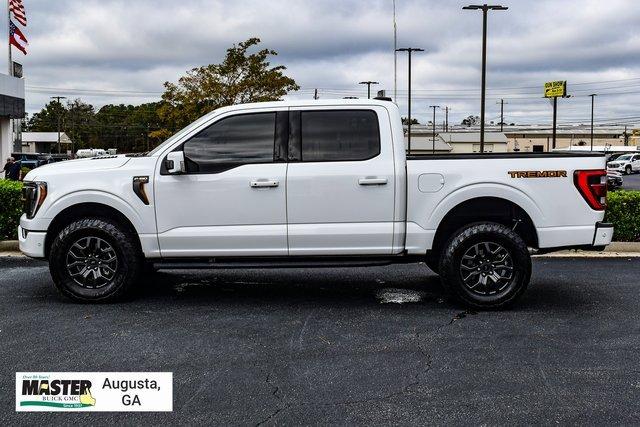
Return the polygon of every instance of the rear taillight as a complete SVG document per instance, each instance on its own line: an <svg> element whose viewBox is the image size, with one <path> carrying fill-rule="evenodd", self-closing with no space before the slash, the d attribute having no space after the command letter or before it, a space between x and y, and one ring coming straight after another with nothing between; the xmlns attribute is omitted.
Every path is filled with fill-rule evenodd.
<svg viewBox="0 0 640 427"><path fill-rule="evenodd" d="M597 210L604 210L606 206L607 186L607 174L605 170L579 170L574 172L574 184L582 196L592 209Z"/></svg>

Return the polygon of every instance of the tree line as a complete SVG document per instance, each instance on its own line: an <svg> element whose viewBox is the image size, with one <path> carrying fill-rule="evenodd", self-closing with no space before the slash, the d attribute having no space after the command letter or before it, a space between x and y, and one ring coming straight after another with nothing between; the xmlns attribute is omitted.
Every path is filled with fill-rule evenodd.
<svg viewBox="0 0 640 427"><path fill-rule="evenodd" d="M83 148L115 148L120 152L142 152L150 150L176 132L203 115L218 108L239 103L281 100L286 93L300 89L294 80L284 74L286 67L282 65L272 66L268 57L277 55L276 51L269 49L252 49L260 44L259 38L251 38L228 49L224 60L219 64L211 64L190 70L175 83L164 82L165 90L159 102L146 103L138 105L110 104L98 109L78 98L63 104L57 101L51 101L25 121L25 131L56 132L60 120L60 127L73 141L75 150Z"/></svg>

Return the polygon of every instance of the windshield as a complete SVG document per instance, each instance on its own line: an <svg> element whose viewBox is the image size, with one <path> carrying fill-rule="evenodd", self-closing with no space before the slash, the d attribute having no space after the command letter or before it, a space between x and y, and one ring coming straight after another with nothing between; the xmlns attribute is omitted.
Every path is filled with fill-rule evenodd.
<svg viewBox="0 0 640 427"><path fill-rule="evenodd" d="M623 155L615 159L615 161L624 161L631 160L632 155L628 155Z"/></svg>
<svg viewBox="0 0 640 427"><path fill-rule="evenodd" d="M171 145L175 141L205 121L209 119L212 115L216 114L214 109L213 111L201 117L197 120L179 131L158 146L148 153L147 152L146 156L152 156L156 154L160 151L164 149L167 145Z"/></svg>

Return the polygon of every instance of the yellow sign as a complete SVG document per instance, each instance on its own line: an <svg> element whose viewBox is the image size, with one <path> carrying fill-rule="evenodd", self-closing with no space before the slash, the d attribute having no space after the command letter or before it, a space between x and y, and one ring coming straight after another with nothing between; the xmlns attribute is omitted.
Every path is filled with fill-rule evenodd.
<svg viewBox="0 0 640 427"><path fill-rule="evenodd" d="M558 97L562 97L566 96L566 81L554 81L552 82L546 82L544 85L544 96L548 98Z"/></svg>

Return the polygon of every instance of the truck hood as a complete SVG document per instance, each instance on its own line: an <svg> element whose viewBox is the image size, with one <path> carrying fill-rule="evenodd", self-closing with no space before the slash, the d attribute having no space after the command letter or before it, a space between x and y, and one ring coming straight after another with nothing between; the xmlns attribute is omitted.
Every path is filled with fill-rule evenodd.
<svg viewBox="0 0 640 427"><path fill-rule="evenodd" d="M118 168L123 166L131 159L123 155L106 156L82 159L78 159L58 162L41 166L30 171L25 177L25 181L43 180L43 177L60 173L68 174L78 172L92 172Z"/></svg>

